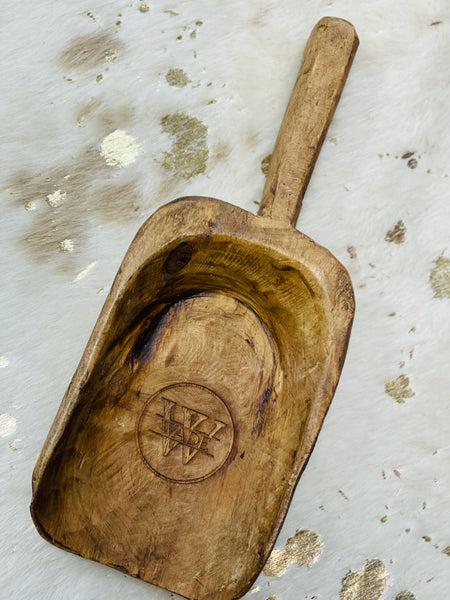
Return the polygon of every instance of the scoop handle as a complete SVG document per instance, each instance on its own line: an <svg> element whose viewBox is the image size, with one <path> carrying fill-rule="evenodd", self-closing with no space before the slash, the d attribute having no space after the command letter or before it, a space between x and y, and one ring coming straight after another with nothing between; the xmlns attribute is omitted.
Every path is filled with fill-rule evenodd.
<svg viewBox="0 0 450 600"><path fill-rule="evenodd" d="M341 94L359 42L356 32L352 24L342 19L330 17L325 17L318 22L311 33L306 46L301 67L285 113L272 155L258 215L289 223L295 226L301 208L303 197L311 176L316 161Z"/></svg>

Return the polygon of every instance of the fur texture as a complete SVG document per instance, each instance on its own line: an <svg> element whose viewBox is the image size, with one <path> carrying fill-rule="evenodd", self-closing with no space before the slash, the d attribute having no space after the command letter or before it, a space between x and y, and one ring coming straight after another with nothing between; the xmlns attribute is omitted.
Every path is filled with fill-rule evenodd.
<svg viewBox="0 0 450 600"><path fill-rule="evenodd" d="M292 563L279 579L261 574L251 595L255 600L313 598L336 600L350 580L345 576L376 563L382 582L371 588L388 600L404 589L423 599L448 600L450 586L450 529L448 469L450 428L448 327L450 314L449 223L449 97L450 10L446 0L396 2L257 0L250 2L198 2L79 0L73 3L49 1L3 5L2 138L2 306L1 413L16 418L16 430L0 437L2 597L28 600L167 599L169 593L54 548L39 537L28 514L33 466L125 251L142 221L161 205L177 197L190 194L216 197L255 212L265 182L260 163L271 152L310 30L319 18L329 13L352 21L360 37L359 50L304 201L297 227L337 256L348 268L356 290L357 310L349 351L339 387L312 456L297 489L276 548L281 548L296 530L311 530L320 535L324 552L310 568ZM119 148L111 165L100 155L103 140L117 130L127 133L129 155ZM182 169L183 150L198 161L194 169ZM162 127L184 120L189 132Z"/></svg>

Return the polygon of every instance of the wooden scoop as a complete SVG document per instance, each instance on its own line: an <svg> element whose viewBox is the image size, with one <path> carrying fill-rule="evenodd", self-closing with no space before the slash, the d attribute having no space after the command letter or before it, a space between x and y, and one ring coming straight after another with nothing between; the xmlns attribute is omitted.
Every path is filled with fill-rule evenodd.
<svg viewBox="0 0 450 600"><path fill-rule="evenodd" d="M303 63L278 136L258 216L216 199L189 196L162 207L141 227L127 253L50 432L34 472L31 513L41 536L56 545L192 599L234 599L246 592L266 562L286 514L297 481L310 454L338 382L345 355L354 309L352 286L345 268L326 250L294 229L304 192L359 42L352 25L340 19L324 18L315 26L305 50Z"/></svg>

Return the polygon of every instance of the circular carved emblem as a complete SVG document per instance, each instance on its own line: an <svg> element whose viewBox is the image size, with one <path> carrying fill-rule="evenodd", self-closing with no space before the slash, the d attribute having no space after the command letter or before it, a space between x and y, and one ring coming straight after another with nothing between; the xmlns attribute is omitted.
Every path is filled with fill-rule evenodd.
<svg viewBox="0 0 450 600"><path fill-rule="evenodd" d="M200 481L214 474L225 462L232 448L234 436L234 428L230 413L224 402L214 392L203 386L187 383L181 383L168 386L159 391L148 399L139 419L137 432L139 449L146 464L159 476L178 483L191 483Z"/></svg>

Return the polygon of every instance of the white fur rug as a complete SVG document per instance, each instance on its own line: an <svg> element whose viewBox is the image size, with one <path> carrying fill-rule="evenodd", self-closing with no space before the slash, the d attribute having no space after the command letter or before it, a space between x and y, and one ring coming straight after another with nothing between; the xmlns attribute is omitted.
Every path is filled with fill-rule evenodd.
<svg viewBox="0 0 450 600"><path fill-rule="evenodd" d="M260 162L271 152L309 32L320 17L331 14L351 20L360 36L360 47L305 198L297 227L336 255L348 268L356 291L357 313L342 379L310 461L300 481L272 559L248 596L255 600L313 600L447 600L450 595L450 454L449 363L450 281L449 218L450 88L450 5L445 0L301 1L296 0L210 1L79 0L71 3L46 0L33 3L3 3L1 124L2 138L2 278L0 464L2 489L0 518L1 598L77 600L166 599L170 593L53 547L38 536L28 512L34 464L126 249L140 224L159 206L183 194L214 196L256 212L264 181Z"/></svg>

